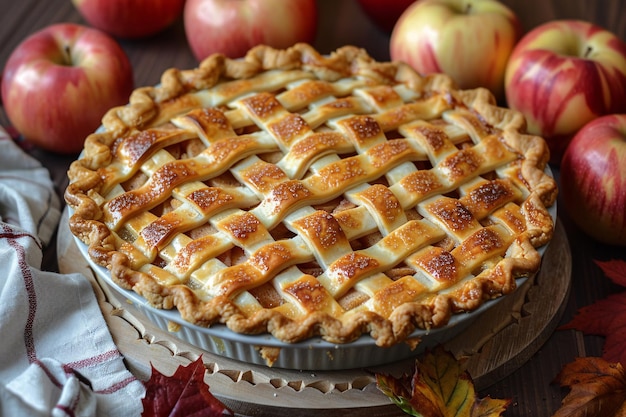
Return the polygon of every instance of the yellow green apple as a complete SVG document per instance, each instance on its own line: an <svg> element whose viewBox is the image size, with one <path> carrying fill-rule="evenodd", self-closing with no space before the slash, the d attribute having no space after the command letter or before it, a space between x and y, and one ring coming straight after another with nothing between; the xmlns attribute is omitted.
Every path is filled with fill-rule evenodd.
<svg viewBox="0 0 626 417"><path fill-rule="evenodd" d="M462 89L481 87L487 88L499 99L503 98L504 74L509 56L521 34L519 19L512 10L497 0L418 0L405 10L394 27L390 41L390 54L392 59L405 61L422 74L437 73L447 73Z"/></svg>

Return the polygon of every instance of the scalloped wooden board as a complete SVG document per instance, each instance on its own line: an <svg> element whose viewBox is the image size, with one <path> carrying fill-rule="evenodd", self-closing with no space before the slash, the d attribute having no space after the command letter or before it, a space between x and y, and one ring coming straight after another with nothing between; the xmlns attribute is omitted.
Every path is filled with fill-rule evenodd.
<svg viewBox="0 0 626 417"><path fill-rule="evenodd" d="M172 375L179 365L187 365L201 355L207 369L205 379L212 393L240 416L292 416L296 408L299 416L317 416L322 411L330 416L361 416L365 409L370 416L402 416L406 415L376 388L374 373L379 372L397 375L410 371L415 359L410 359L383 366L345 371L319 372L286 370L248 364L210 353L187 343L151 324L143 314L98 280L80 253L68 228L66 212L59 226L57 249L59 269L62 273L80 272L91 281L100 306L111 333L131 372L141 380L148 380L152 365L163 374ZM468 370L478 390L488 387L518 369L542 346L555 329L563 313L570 289L571 271L571 251L562 225L558 221L555 234L544 256L541 269L537 275L489 310L466 330L444 345L458 358L466 357Z"/></svg>

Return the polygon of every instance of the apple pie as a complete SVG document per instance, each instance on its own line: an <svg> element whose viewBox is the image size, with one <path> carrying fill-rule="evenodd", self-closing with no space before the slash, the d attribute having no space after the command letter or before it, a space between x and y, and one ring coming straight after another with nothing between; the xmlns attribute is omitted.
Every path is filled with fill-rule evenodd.
<svg viewBox="0 0 626 417"><path fill-rule="evenodd" d="M384 348L408 340L414 330L444 327L452 315L475 310L486 301L515 291L517 278L534 275L542 263L538 248L550 242L555 222L547 209L554 204L557 192L555 181L546 171L549 151L543 138L525 134L525 119L518 113L498 106L487 89L458 90L447 75L420 75L402 62L377 62L363 50L349 45L326 55L303 43L283 51L259 45L238 61L215 54L191 70L167 69L158 85L136 89L125 106L113 108L104 116L101 128L86 139L82 156L71 165L65 198L72 211L69 229L86 244L92 261L109 269L115 284L138 293L157 309L176 309L184 320L204 327L222 323L234 332L250 334L269 333L287 344L318 336L333 343L347 343L367 333Z"/></svg>

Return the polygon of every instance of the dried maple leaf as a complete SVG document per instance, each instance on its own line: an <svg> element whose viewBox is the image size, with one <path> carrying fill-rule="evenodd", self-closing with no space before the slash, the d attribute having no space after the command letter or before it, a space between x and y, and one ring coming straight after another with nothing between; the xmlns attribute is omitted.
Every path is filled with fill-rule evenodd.
<svg viewBox="0 0 626 417"><path fill-rule="evenodd" d="M482 399L477 398L471 378L463 368L461 362L456 360L454 356L439 346L432 351L425 354L422 360L416 360L415 367L412 375L406 374L398 378L384 374L376 374L378 388L405 412L410 415L424 417L487 417L500 416L510 404L510 400L499 400L486 397Z"/></svg>
<svg viewBox="0 0 626 417"><path fill-rule="evenodd" d="M611 363L601 358L587 357L585 358L576 358L575 361L565 366L554 381L565 387L569 387L571 391L563 400L561 408L552 417L626 417L626 378L622 364Z"/></svg>
<svg viewBox="0 0 626 417"><path fill-rule="evenodd" d="M205 368L201 356L198 359L187 366L179 366L172 376L165 376L152 366L152 373L150 379L145 383L146 394L142 402L144 410L141 417L159 417L163 416L174 417L188 416L193 417L210 417L234 414L210 393L209 387L204 381Z"/></svg>
<svg viewBox="0 0 626 417"><path fill-rule="evenodd" d="M626 291L611 295L592 304L579 309L575 317L568 323L558 329L575 329L587 334L599 335L606 337L603 351L603 358L610 362L615 362L626 364ZM618 260L603 262L596 262L601 268L609 279L619 285L626 286L626 262Z"/></svg>
<svg viewBox="0 0 626 417"><path fill-rule="evenodd" d="M596 264L601 268L605 275L615 283L624 287L626 287L626 261L618 260L613 260L609 261L595 261Z"/></svg>

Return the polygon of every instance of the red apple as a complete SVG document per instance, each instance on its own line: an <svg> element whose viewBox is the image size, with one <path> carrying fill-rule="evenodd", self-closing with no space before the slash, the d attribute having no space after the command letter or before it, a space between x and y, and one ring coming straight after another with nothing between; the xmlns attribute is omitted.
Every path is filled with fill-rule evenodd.
<svg viewBox="0 0 626 417"><path fill-rule="evenodd" d="M566 149L560 167L561 192L565 207L574 222L585 232L600 242L618 245L626 245L626 114L604 115L593 120L579 130Z"/></svg>
<svg viewBox="0 0 626 417"><path fill-rule="evenodd" d="M133 75L130 63L125 53L114 39L99 30L75 24L55 24L34 33L20 43L11 54L5 66L1 84L2 101L9 120L24 138L45 149L61 153L76 153L82 149L85 137L99 126L102 117L109 108L126 103L133 88Z"/></svg>
<svg viewBox="0 0 626 417"><path fill-rule="evenodd" d="M416 0L395 0L391 1L387 0L357 0L363 10L374 23L384 31L390 34L402 13Z"/></svg>
<svg viewBox="0 0 626 417"><path fill-rule="evenodd" d="M241 57L251 48L262 43L277 48L286 48L298 42L312 43L315 37L318 17L315 0L187 0L184 10L184 22L187 39L194 55L200 61L214 53L221 53L232 58Z"/></svg>
<svg viewBox="0 0 626 417"><path fill-rule="evenodd" d="M393 30L390 42L390 53L393 60L405 61L422 74L439 73L447 73L463 89L482 87L488 88L499 99L503 99L504 75L507 61L512 50L521 33L519 20L513 11L497 0L419 0L409 7L402 15Z"/></svg>
<svg viewBox="0 0 626 417"><path fill-rule="evenodd" d="M71 0L86 21L92 26L116 37L123 38L138 38L153 35L171 25L182 13L185 0Z"/></svg>
<svg viewBox="0 0 626 417"><path fill-rule="evenodd" d="M593 119L603 115L626 112L626 44L611 32L587 22L572 20L559 20L540 25L525 35L516 46L509 60L505 77L506 97L509 107L522 112L527 119L529 132L545 137L551 150L553 163L560 161L567 144L580 128Z"/></svg>

